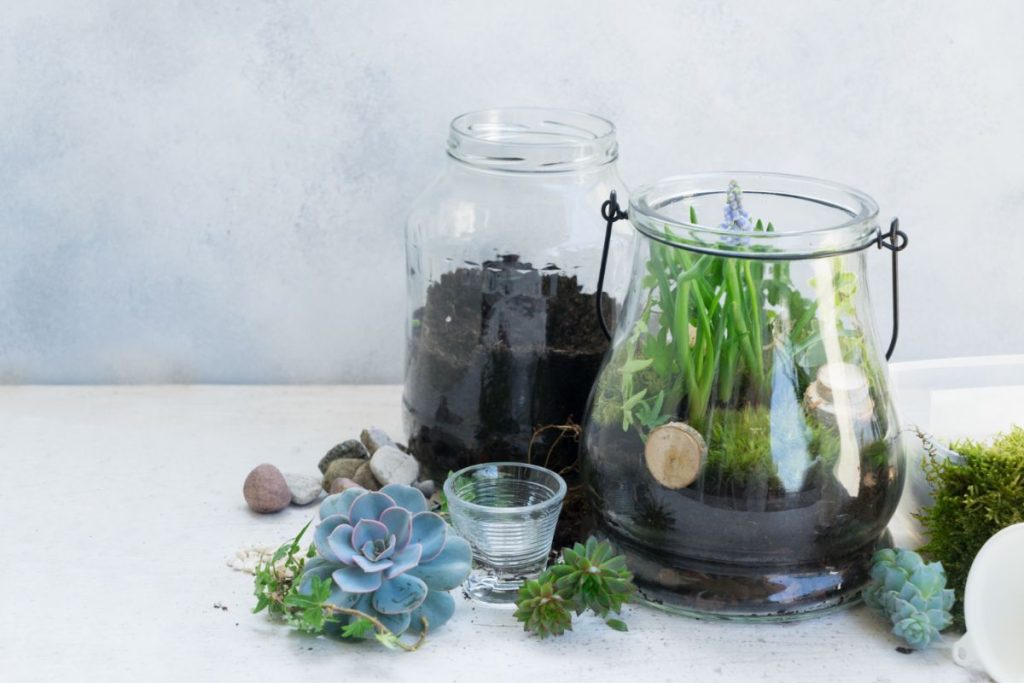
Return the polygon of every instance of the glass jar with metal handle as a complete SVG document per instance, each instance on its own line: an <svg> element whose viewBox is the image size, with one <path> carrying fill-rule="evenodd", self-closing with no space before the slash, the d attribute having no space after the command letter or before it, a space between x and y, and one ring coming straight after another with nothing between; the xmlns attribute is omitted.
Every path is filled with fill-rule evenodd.
<svg viewBox="0 0 1024 683"><path fill-rule="evenodd" d="M599 374L584 425L583 472L598 528L625 552L643 595L654 604L681 612L730 619L794 619L851 602L867 580L871 557L897 504L905 475L897 419L890 394L886 360L875 334L866 276L866 249L885 245L896 252L907 243L894 224L889 242L879 226L876 202L857 190L815 179L768 173L700 174L668 179L634 192L627 213L637 235L630 285L615 330L613 346ZM613 202L604 209L609 225L622 216Z"/></svg>

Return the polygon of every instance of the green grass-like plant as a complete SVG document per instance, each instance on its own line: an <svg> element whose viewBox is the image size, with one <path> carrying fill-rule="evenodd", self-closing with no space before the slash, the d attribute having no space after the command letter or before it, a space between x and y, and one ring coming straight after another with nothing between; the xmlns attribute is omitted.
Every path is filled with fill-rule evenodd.
<svg viewBox="0 0 1024 683"><path fill-rule="evenodd" d="M934 490L934 504L922 510L917 515L927 533L928 541L920 550L924 556L941 562L957 598L953 611L955 625L962 629L964 625L963 598L968 574L974 559L986 541L1003 528L1024 521L1024 428L1015 425L1008 433L998 436L989 444L971 440L956 441L949 446L963 458L959 460L926 455L924 465L927 478Z"/></svg>
<svg viewBox="0 0 1024 683"><path fill-rule="evenodd" d="M642 308L628 336L617 344L596 386L593 414L596 423L635 430L644 441L652 429L681 417L709 440L704 489L735 492L747 485L782 490L773 459L773 429L801 432L788 441L774 439L775 444L796 444L809 450L811 463L833 464L838 455L838 435L808 415L799 404L817 369L827 361L822 334L836 335L844 361L868 364L864 338L855 305L857 275L844 269L838 257L831 266L832 280L829 284L837 330L821 330L817 299L804 296L793 280L788 261L750 258L770 255L771 247L757 244L756 235L776 231L772 223L751 219L742 208L740 187L731 182L727 197L727 215L737 220L737 236L717 247L737 252L735 256L694 252L676 244L681 240L668 225L664 226L664 243L649 239ZM780 379L778 363L785 363L785 381L792 383L792 409L785 415L768 416L767 406ZM690 207L690 223L699 224L694 207Z"/></svg>

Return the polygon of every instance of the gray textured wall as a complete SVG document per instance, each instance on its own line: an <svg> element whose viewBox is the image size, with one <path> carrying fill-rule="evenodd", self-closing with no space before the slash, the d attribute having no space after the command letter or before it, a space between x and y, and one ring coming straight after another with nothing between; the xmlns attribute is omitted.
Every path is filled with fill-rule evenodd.
<svg viewBox="0 0 1024 683"><path fill-rule="evenodd" d="M72 1L6 0L0 21L0 382L334 382L397 381L402 368L403 220L408 205L442 163L447 121L460 111L505 104L569 106L604 114L620 126L623 175L631 185L676 172L730 168L775 170L822 176L855 185L876 197L886 215L899 213L913 241L904 259L902 359L1021 351L1024 240L1024 40L1024 2L850 2L453 2ZM872 273L881 331L888 333L886 259L877 253Z"/></svg>

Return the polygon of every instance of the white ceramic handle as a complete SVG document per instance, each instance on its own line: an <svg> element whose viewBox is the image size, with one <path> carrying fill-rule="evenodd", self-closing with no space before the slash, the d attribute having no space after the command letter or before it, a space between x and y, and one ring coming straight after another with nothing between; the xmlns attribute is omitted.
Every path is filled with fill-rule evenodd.
<svg viewBox="0 0 1024 683"><path fill-rule="evenodd" d="M965 633L955 644L952 649L952 655L956 664L963 667L973 668L975 664L974 654L969 633Z"/></svg>

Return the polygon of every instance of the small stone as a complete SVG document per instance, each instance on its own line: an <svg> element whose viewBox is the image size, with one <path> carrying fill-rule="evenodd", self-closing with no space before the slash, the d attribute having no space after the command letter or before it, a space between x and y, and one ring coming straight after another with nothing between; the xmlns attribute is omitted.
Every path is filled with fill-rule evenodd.
<svg viewBox="0 0 1024 683"><path fill-rule="evenodd" d="M436 486L433 480L428 479L415 483L414 486L423 494L425 498L430 499L434 494L436 490Z"/></svg>
<svg viewBox="0 0 1024 683"><path fill-rule="evenodd" d="M292 496L291 500L292 504L300 506L307 505L313 502L319 497L322 490L322 482L320 477L310 475L293 473L284 473L284 478Z"/></svg>
<svg viewBox="0 0 1024 683"><path fill-rule="evenodd" d="M419 475L419 465L414 457L401 451L393 445L383 445L371 457L369 465L374 476L382 485L395 484L412 485L417 479Z"/></svg>
<svg viewBox="0 0 1024 683"><path fill-rule="evenodd" d="M364 462L362 466L356 471L352 479L357 485L368 490L377 490L382 486L373 474L369 463Z"/></svg>
<svg viewBox="0 0 1024 683"><path fill-rule="evenodd" d="M271 464L261 464L255 468L247 475L243 487L244 498L251 509L259 513L272 513L282 510L290 504L292 496L285 479L281 472Z"/></svg>
<svg viewBox="0 0 1024 683"><path fill-rule="evenodd" d="M359 486L356 482L349 478L337 478L331 482L329 490L330 494L340 493L350 488Z"/></svg>
<svg viewBox="0 0 1024 683"><path fill-rule="evenodd" d="M360 439L365 446L371 456L380 448L384 446L395 446L393 441L386 432L376 427L371 427L361 432Z"/></svg>
<svg viewBox="0 0 1024 683"><path fill-rule="evenodd" d="M328 467L332 462L341 459L368 459L370 454L361 441L354 439L350 439L339 444L330 449L323 457L318 464L320 471L326 475Z"/></svg>
<svg viewBox="0 0 1024 683"><path fill-rule="evenodd" d="M344 458L332 462L328 467L323 480L323 485L325 489L329 488L331 482L339 478L354 478L355 472L362 466L367 464L367 460L354 458Z"/></svg>

